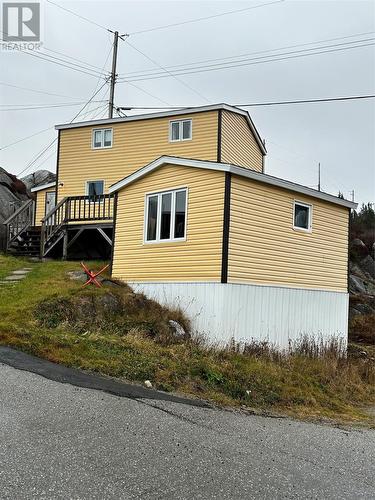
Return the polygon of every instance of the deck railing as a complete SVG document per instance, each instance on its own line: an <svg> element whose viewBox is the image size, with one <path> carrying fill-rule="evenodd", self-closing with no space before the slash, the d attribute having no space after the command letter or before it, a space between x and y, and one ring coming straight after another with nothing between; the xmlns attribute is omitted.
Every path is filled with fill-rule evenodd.
<svg viewBox="0 0 375 500"><path fill-rule="evenodd" d="M113 220L114 206L114 195L110 194L104 194L93 196L72 196L63 198L42 220L41 245L41 256L43 257L62 236L62 227L71 222L100 221Z"/></svg>
<svg viewBox="0 0 375 500"><path fill-rule="evenodd" d="M22 205L7 219L3 223L6 227L6 242L5 247L6 251L8 251L12 243L23 233L30 227L33 225L34 217L34 200L29 200Z"/></svg>

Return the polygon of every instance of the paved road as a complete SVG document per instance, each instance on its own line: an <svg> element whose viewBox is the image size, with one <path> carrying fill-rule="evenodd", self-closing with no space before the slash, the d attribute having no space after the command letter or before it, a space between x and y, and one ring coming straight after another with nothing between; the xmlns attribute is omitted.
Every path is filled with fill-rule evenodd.
<svg viewBox="0 0 375 500"><path fill-rule="evenodd" d="M339 429L289 420L250 416L195 405L190 402L175 402L166 400L116 396L99 390L78 387L48 379L37 374L19 370L6 364L0 364L0 499L7 499L183 499L371 499L375 498L375 432Z"/></svg>

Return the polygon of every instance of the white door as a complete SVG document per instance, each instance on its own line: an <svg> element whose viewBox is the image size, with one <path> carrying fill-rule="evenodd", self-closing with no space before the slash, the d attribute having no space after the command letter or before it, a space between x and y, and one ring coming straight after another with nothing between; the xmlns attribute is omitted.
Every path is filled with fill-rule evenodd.
<svg viewBox="0 0 375 500"><path fill-rule="evenodd" d="M50 191L52 192L46 192L45 203L45 215L46 215L55 207L56 201L56 192L54 191Z"/></svg>

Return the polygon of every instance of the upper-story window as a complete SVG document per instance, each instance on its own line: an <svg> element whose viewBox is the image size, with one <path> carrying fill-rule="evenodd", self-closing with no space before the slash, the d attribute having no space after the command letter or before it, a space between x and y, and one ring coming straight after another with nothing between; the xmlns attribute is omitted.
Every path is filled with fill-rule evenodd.
<svg viewBox="0 0 375 500"><path fill-rule="evenodd" d="M311 232L312 228L312 205L296 201L294 203L294 223L293 225L294 229L303 230L301 231Z"/></svg>
<svg viewBox="0 0 375 500"><path fill-rule="evenodd" d="M110 128L103 128L99 129L93 129L92 134L92 148L95 149L111 148L112 147L113 139L113 130Z"/></svg>
<svg viewBox="0 0 375 500"><path fill-rule="evenodd" d="M185 120L180 120L170 121L170 130L169 134L170 142L175 142L179 141L192 140L192 119L187 119Z"/></svg>

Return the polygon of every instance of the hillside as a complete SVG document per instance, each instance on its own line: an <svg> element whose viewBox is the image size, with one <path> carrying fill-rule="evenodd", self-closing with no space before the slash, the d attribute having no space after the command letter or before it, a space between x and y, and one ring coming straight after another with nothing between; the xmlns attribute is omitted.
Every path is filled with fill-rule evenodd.
<svg viewBox="0 0 375 500"><path fill-rule="evenodd" d="M363 342L375 345L375 232L375 213L371 204L367 204L362 206L358 212L354 212L351 217L350 234L350 253L349 274L350 308L350 339L359 342Z"/></svg>

